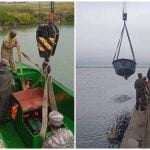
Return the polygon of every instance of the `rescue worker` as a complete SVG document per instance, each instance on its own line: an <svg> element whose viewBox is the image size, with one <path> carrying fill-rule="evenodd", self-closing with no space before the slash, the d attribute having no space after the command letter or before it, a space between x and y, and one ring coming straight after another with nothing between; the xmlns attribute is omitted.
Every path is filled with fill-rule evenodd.
<svg viewBox="0 0 150 150"><path fill-rule="evenodd" d="M143 104L146 109L147 103L147 98L146 93L147 81L146 77L141 78L143 79L144 83L144 88L145 98L143 100Z"/></svg>
<svg viewBox="0 0 150 150"><path fill-rule="evenodd" d="M145 82L142 78L142 73L138 73L138 78L135 82L134 86L136 90L136 110L138 110L140 105L141 109L141 110L145 110L146 109L145 102L146 104L145 100L146 102L145 91Z"/></svg>
<svg viewBox="0 0 150 150"><path fill-rule="evenodd" d="M146 77L143 77L142 79L144 82L144 89L146 92L147 81Z"/></svg>
<svg viewBox="0 0 150 150"><path fill-rule="evenodd" d="M12 73L16 74L17 72L16 66L14 61L13 54L13 48L16 47L18 54L19 61L21 62L21 55L20 46L16 38L17 34L16 32L12 30L11 32L4 37L3 42L1 48L1 59L5 59L9 61L10 66L12 70Z"/></svg>
<svg viewBox="0 0 150 150"><path fill-rule="evenodd" d="M147 74L147 77L149 81L150 79L150 69L149 67Z"/></svg>
<svg viewBox="0 0 150 150"><path fill-rule="evenodd" d="M150 80L148 80L146 88L146 93L147 103L149 103L150 101Z"/></svg>
<svg viewBox="0 0 150 150"><path fill-rule="evenodd" d="M9 97L10 99L11 90L11 86L13 82L13 80L10 74L8 69L7 68L7 60L2 59L2 61L0 63L0 123L5 121L6 120L8 119L6 118L9 108L10 104Z"/></svg>
<svg viewBox="0 0 150 150"><path fill-rule="evenodd" d="M63 118L64 118L62 114L56 111L53 111L49 113L49 125L51 129L52 133L52 135L45 140L43 146L43 148L71 148L75 147L73 145L74 139L73 134L69 129L61 127L63 124Z"/></svg>

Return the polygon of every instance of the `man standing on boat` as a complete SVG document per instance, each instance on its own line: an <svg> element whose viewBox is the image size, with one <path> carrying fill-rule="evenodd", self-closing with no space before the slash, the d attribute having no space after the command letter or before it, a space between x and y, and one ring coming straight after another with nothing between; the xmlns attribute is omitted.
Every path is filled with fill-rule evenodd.
<svg viewBox="0 0 150 150"><path fill-rule="evenodd" d="M142 78L142 73L138 73L138 78L135 82L134 86L136 90L136 110L138 110L140 105L141 109L141 110L145 110L146 109L146 105L145 100L146 102L145 91L145 82Z"/></svg>
<svg viewBox="0 0 150 150"><path fill-rule="evenodd" d="M49 113L49 125L51 129L52 133L52 135L45 140L43 146L43 148L73 148L74 144L73 146L74 141L73 134L69 129L62 127L63 123L63 118L64 118L62 114L56 111L53 111Z"/></svg>
<svg viewBox="0 0 150 150"><path fill-rule="evenodd" d="M21 57L20 46L16 38L17 34L16 32L12 30L11 32L4 37L3 42L1 48L1 59L5 59L9 61L10 66L12 70L12 73L16 74L17 72L16 66L14 61L13 54L13 48L16 47L18 54L19 61L21 62Z"/></svg>

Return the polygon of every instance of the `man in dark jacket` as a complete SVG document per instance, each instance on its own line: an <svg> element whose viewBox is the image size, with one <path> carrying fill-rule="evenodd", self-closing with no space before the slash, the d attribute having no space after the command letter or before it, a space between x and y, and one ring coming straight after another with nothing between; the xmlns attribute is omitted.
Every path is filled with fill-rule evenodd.
<svg viewBox="0 0 150 150"><path fill-rule="evenodd" d="M147 77L149 81L150 79L150 69L149 67L147 74Z"/></svg>
<svg viewBox="0 0 150 150"><path fill-rule="evenodd" d="M6 120L7 119L6 117L9 110L10 100L9 98L11 93L11 86L13 82L13 81L8 69L7 68L7 60L3 59L2 60L0 63L0 123Z"/></svg>
<svg viewBox="0 0 150 150"><path fill-rule="evenodd" d="M143 79L142 78L142 74L140 73L138 73L138 78L135 82L134 86L136 90L136 110L138 110L140 105L141 109L141 110L145 110L146 109L146 105L145 100L146 102L145 91L145 84Z"/></svg>

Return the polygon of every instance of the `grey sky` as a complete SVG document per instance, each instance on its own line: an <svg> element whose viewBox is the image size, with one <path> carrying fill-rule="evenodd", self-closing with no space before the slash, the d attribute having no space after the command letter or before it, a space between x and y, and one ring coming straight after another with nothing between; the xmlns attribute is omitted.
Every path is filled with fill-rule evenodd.
<svg viewBox="0 0 150 150"><path fill-rule="evenodd" d="M113 56L115 52L118 40L123 26L122 13L122 2L77 2L76 9L76 33L77 41L76 39L77 47L77 66L111 66ZM150 66L150 2L127 2L127 10L128 14L127 25L132 43L134 50L136 59L139 66ZM129 44L127 40L126 33L124 37L121 50L120 57L131 58L131 52L129 48Z"/></svg>

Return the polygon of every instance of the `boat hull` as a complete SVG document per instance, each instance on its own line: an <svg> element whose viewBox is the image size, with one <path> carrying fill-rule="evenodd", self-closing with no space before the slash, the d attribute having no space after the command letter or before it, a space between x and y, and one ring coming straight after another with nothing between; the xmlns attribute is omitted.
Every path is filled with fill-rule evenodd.
<svg viewBox="0 0 150 150"><path fill-rule="evenodd" d="M9 114L9 119L7 122L0 124L0 139L2 139L6 148L41 148L42 146L43 141L41 139L38 132L37 134L32 133L25 121L23 117L25 113L32 111L30 110L23 110L21 106L19 104L16 120L12 120L11 118L11 114ZM70 90L54 79L53 80L53 85L54 93L56 100L58 111L61 112L64 116L64 125L62 126L69 128L73 133L74 131L74 100L73 91ZM39 88L43 89L44 87L45 82L44 78L39 71L32 67L24 64L22 68L23 68L23 74L20 73L19 66L17 62L17 66L18 74L13 76L14 79L16 83L14 87L13 86L13 90L15 93L22 90L22 86L21 79L26 80L30 80L31 84L31 88L33 84L35 88ZM51 134L51 133L50 129L46 134L47 135ZM40 110L41 112L41 108L39 108L34 110ZM10 99L11 101L13 96L11 96ZM9 127L9 130L5 129ZM13 135L15 136L13 139Z"/></svg>
<svg viewBox="0 0 150 150"><path fill-rule="evenodd" d="M119 60L114 60L112 63L114 68L117 75L122 76L126 79L131 76L131 75L135 73L136 66L136 62L132 60L128 59L117 59Z"/></svg>

